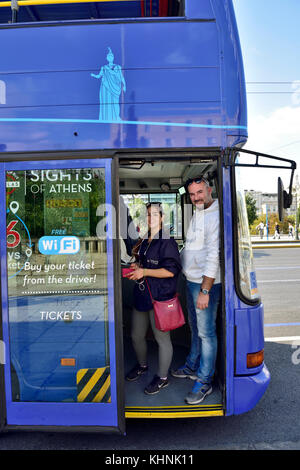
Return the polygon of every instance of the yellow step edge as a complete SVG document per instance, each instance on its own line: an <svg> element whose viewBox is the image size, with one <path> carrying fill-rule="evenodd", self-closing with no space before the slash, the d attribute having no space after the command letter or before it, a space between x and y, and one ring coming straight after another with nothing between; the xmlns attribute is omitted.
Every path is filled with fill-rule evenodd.
<svg viewBox="0 0 300 470"><path fill-rule="evenodd" d="M184 418L197 417L220 416L224 416L224 412L223 407L220 403L215 405L204 405L202 411L200 408L202 407L196 406L194 407L190 406L183 410L184 406L176 407L157 407L153 408L145 409L145 407L132 407L125 408L125 418ZM206 409L209 407L210 409Z"/></svg>
<svg viewBox="0 0 300 470"><path fill-rule="evenodd" d="M194 412L190 411L182 412L170 412L166 413L140 412L142 413L134 412L125 412L125 418L163 418L167 419L174 418L186 418L201 417L205 417L224 416L223 410L214 410L210 411L204 411Z"/></svg>

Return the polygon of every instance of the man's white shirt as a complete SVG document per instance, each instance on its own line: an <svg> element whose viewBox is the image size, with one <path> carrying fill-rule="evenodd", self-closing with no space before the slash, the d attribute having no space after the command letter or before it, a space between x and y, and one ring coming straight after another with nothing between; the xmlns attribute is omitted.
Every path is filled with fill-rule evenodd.
<svg viewBox="0 0 300 470"><path fill-rule="evenodd" d="M188 229L185 246L181 253L182 270L187 279L192 282L198 283L202 283L203 276L214 278L216 283L220 283L220 238L219 205L217 199L206 209L196 208Z"/></svg>

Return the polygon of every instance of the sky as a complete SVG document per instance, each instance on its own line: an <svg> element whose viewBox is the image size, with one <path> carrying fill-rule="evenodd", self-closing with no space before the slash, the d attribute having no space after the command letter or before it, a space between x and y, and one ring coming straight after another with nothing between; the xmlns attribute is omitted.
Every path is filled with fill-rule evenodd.
<svg viewBox="0 0 300 470"><path fill-rule="evenodd" d="M294 160L297 164L296 174L300 174L300 0L233 0L238 27L243 57L247 92L248 118L248 142L243 148ZM277 177L281 176L285 187L289 185L290 172L286 170L269 170L259 169L247 170L247 175L244 179L244 189L252 189L267 192L277 192Z"/></svg>

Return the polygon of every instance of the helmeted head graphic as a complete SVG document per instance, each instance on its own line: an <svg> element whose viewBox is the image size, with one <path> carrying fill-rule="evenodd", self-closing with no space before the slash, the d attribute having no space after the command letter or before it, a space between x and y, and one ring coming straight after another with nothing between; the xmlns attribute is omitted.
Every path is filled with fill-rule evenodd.
<svg viewBox="0 0 300 470"><path fill-rule="evenodd" d="M114 58L114 55L110 47L108 47L108 50L107 59L109 62L113 62Z"/></svg>

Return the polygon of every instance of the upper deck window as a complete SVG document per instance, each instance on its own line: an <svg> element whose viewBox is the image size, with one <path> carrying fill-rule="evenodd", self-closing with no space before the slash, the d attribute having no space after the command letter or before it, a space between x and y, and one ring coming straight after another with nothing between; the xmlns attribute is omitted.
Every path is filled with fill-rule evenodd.
<svg viewBox="0 0 300 470"><path fill-rule="evenodd" d="M73 3L67 3L67 0L27 0L19 6L17 0L8 1L4 0L0 0L0 23L15 23L48 21L102 19L114 19L182 16L184 8L184 0L93 0L77 0Z"/></svg>

